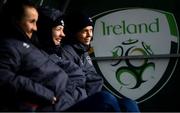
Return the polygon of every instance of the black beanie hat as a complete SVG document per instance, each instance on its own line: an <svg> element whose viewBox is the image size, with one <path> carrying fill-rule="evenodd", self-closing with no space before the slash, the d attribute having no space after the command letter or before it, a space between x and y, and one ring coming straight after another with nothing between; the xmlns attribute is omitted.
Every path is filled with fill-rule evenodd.
<svg viewBox="0 0 180 113"><path fill-rule="evenodd" d="M66 26L67 31L71 34L73 34L71 35L75 34L84 28L84 27L89 26L94 26L93 22L90 16L88 16L85 12L79 11L77 12L70 13L66 16L65 20Z"/></svg>
<svg viewBox="0 0 180 113"><path fill-rule="evenodd" d="M57 26L57 25L61 25L64 26L63 16L62 12L59 11L59 10L52 8L46 7L43 7L39 8L39 18L40 16L39 21L45 24L46 25L50 26L51 28Z"/></svg>

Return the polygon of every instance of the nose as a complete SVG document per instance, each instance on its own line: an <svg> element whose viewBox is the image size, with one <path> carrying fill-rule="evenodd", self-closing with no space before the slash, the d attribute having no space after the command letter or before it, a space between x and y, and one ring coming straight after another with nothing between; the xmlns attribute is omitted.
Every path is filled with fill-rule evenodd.
<svg viewBox="0 0 180 113"><path fill-rule="evenodd" d="M93 35L92 31L90 31L92 30L88 31L88 36L92 37Z"/></svg>
<svg viewBox="0 0 180 113"><path fill-rule="evenodd" d="M37 31L37 24L36 23L32 25L34 26L32 27L33 31Z"/></svg>
<svg viewBox="0 0 180 113"><path fill-rule="evenodd" d="M63 30L60 35L61 37L65 37L66 36Z"/></svg>

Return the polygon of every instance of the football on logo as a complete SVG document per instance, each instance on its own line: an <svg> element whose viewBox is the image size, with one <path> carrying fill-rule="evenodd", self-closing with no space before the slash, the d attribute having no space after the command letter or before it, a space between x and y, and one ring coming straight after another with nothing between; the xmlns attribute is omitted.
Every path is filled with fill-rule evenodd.
<svg viewBox="0 0 180 113"><path fill-rule="evenodd" d="M94 36L93 40L92 45L94 49L94 56L96 60L97 67L100 72L103 76L105 80L105 87L114 94L119 97L125 96L138 101L138 102L142 102L151 97L163 88L171 77L176 66L178 59L175 57L171 58L172 54L176 56L179 50L179 36L177 27L176 22L174 16L170 13L157 10L140 8L133 8L131 9L127 9L110 11L99 14L96 16L94 16L95 21L94 32ZM102 60L97 60L99 56Z"/></svg>

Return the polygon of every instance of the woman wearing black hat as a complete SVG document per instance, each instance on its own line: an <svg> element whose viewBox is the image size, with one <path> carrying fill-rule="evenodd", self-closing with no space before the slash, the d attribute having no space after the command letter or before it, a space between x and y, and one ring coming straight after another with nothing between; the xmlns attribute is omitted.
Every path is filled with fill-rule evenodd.
<svg viewBox="0 0 180 113"><path fill-rule="evenodd" d="M65 50L66 54L70 60L71 60L81 67L85 73L86 72L91 73L91 76L88 76L89 80L93 80L92 78L100 77L100 75L98 75L93 65L90 57L88 53L89 47L90 49L90 44L92 40L93 36L93 30L94 24L92 20L85 12L77 11L73 13L69 13L69 15L67 15L65 19L66 27L66 33L67 39L66 37L64 42L67 44L64 44L63 49ZM119 100L120 107L124 109L125 111L130 112L139 112L139 109L135 101L125 97L124 98L122 97L123 98ZM89 94L92 94L97 91L96 90L95 88L89 89ZM91 85L93 84L89 84L89 86Z"/></svg>
<svg viewBox="0 0 180 113"><path fill-rule="evenodd" d="M61 41L65 36L64 31L63 33L64 28L64 24L61 12L57 10L48 8L40 8L39 11L39 19L37 24L38 26L38 31L37 33L39 41L40 47L48 53L52 55L58 55L61 61L60 65L59 63L58 65L65 70L65 72L69 75L69 79L68 86L66 90L71 96L71 97L75 100L70 102L70 104L65 111L84 111L89 112L96 111L120 111L120 107L119 107L117 99L112 95L108 92L104 91L100 92L103 84L102 79L100 76L93 76L91 72L86 72L73 62L69 60L61 46ZM71 64L71 67L67 65L67 64ZM61 101L61 99L58 100ZM84 81L85 78L85 83Z"/></svg>

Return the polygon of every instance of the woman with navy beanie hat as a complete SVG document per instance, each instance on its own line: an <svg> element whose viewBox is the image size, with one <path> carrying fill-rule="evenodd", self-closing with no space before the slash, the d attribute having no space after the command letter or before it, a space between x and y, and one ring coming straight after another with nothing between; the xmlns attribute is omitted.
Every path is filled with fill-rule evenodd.
<svg viewBox="0 0 180 113"><path fill-rule="evenodd" d="M86 72L91 73L91 76L86 77L89 79L90 82L94 77L100 77L100 76L96 71L94 67L90 57L88 53L93 36L93 29L94 25L93 21L90 16L87 15L87 13L80 11L74 11L76 12L72 12L67 15L66 14L65 21L66 25L65 29L66 33L65 43L63 47L66 53L66 56L71 60L81 67L85 73ZM131 112L139 112L139 109L137 104L135 101L125 97L120 98L122 99L118 99L119 103L119 105L122 111ZM89 88L89 94L93 94L97 90L94 88ZM89 86L91 85L90 83Z"/></svg>

